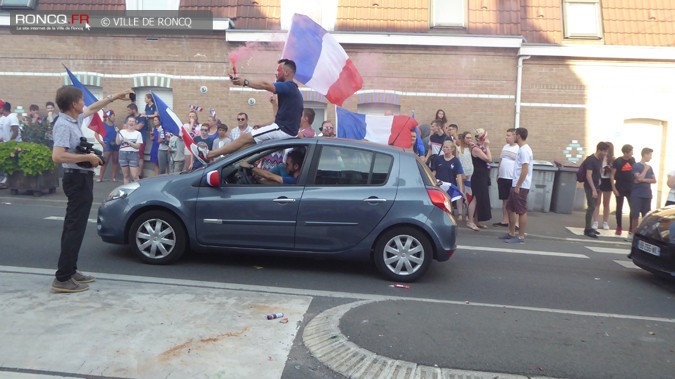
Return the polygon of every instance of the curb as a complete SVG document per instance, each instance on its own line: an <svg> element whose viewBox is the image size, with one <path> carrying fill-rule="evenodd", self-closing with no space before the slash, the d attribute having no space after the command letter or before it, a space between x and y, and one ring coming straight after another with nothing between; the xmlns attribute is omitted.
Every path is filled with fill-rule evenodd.
<svg viewBox="0 0 675 379"><path fill-rule="evenodd" d="M427 366L405 361L392 359L361 348L349 340L339 329L339 322L341 317L352 309L363 305L376 302L371 300L366 300L343 305L329 309L317 315L308 323L303 332L303 342L313 356L323 364L336 372L349 378L360 378L443 379L544 379L550 377L536 377L489 372L460 370Z"/></svg>

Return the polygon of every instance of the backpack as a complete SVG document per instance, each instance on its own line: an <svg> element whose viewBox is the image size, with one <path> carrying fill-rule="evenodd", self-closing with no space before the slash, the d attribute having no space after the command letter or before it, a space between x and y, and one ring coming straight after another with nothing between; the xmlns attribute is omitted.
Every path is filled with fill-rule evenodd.
<svg viewBox="0 0 675 379"><path fill-rule="evenodd" d="M582 183L586 181L586 177L585 160L579 167L577 173L577 182Z"/></svg>

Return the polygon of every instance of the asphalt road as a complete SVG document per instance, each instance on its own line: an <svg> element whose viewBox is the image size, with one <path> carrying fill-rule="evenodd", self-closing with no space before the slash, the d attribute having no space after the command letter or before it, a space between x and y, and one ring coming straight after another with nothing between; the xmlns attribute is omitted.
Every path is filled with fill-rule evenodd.
<svg viewBox="0 0 675 379"><path fill-rule="evenodd" d="M675 282L664 281L628 264L628 243L603 243L590 240L566 240L558 219L541 217L537 222L548 222L560 231L561 237L539 238L533 235L524 246L516 247L530 254L515 253L496 238L504 229L475 233L463 228L459 238L460 250L447 262L433 264L425 277L407 289L391 288L368 263L267 256L189 254L176 264L168 266L142 265L126 247L103 243L96 234L95 223L89 223L78 264L84 271L252 285L283 291L290 289L315 296L304 323L327 308L373 295L394 296L401 300L361 306L346 314L340 325L346 335L358 345L379 354L433 366L534 375L587 378L628 377L668 377L675 369ZM48 197L37 199L24 196L10 197L3 192L0 196L0 239L2 246L0 265L52 269L56 266L65 205ZM339 377L309 355L299 336L289 355L284 378ZM97 211L93 209L90 219L95 220Z"/></svg>

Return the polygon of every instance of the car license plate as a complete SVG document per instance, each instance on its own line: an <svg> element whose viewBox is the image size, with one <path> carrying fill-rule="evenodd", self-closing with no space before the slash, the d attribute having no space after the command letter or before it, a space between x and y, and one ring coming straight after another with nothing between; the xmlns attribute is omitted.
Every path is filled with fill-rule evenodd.
<svg viewBox="0 0 675 379"><path fill-rule="evenodd" d="M651 254L655 256L660 256L660 249L659 247L645 242L641 240L639 240L637 246L638 249L647 253Z"/></svg>

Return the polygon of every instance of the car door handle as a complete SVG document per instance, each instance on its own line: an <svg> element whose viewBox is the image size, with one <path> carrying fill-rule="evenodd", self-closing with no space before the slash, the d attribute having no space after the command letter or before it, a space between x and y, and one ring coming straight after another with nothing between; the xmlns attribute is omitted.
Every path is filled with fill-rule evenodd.
<svg viewBox="0 0 675 379"><path fill-rule="evenodd" d="M382 203L387 201L387 199L380 198L374 197L370 197L362 200L365 202L372 203Z"/></svg>
<svg viewBox="0 0 675 379"><path fill-rule="evenodd" d="M292 203L296 201L295 199L283 197L281 197L273 200L274 202L279 203Z"/></svg>

